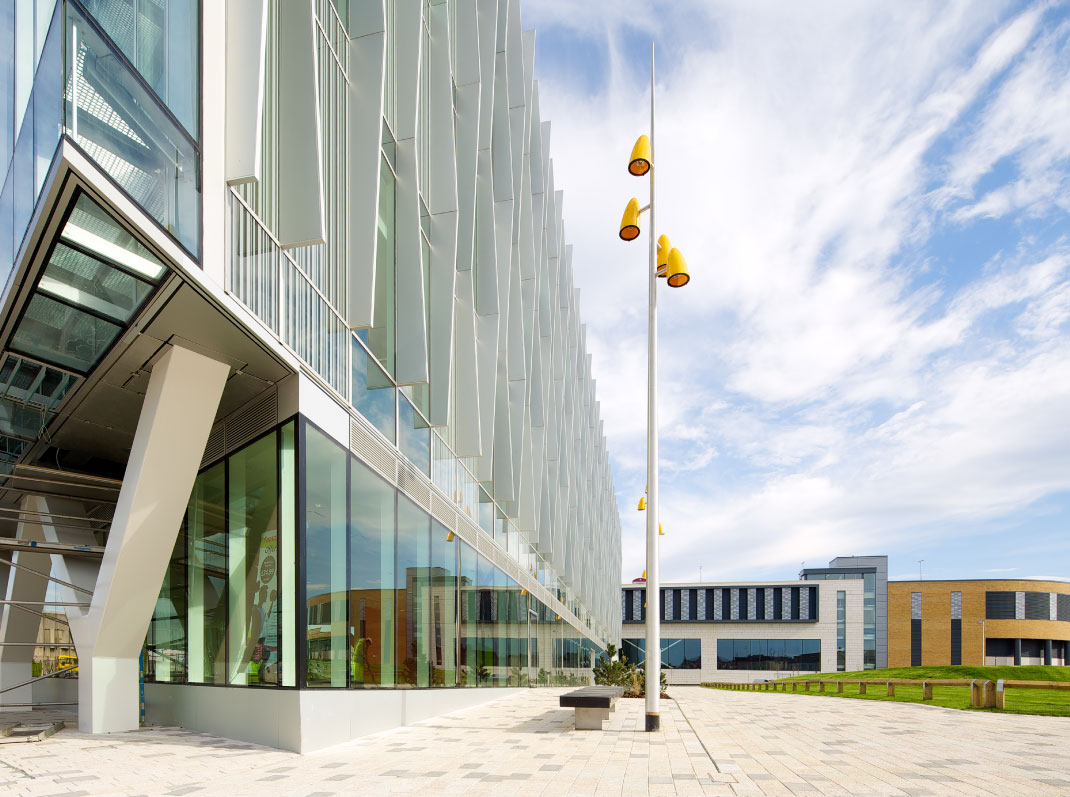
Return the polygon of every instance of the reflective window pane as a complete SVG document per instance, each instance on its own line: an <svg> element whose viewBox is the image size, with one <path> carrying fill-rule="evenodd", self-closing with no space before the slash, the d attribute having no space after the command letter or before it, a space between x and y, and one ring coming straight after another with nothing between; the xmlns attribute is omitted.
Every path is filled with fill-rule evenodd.
<svg viewBox="0 0 1070 797"><path fill-rule="evenodd" d="M55 247L38 285L40 292L124 324L129 322L153 289L151 285L66 245L59 243Z"/></svg>
<svg viewBox="0 0 1070 797"><path fill-rule="evenodd" d="M430 428L405 397L399 393L398 397L399 447L402 453L419 469L426 475L430 476Z"/></svg>
<svg viewBox="0 0 1070 797"><path fill-rule="evenodd" d="M398 686L425 687L430 685L430 667L428 637L430 625L430 515L399 494L397 510L397 560L395 578L396 591L397 681Z"/></svg>
<svg viewBox="0 0 1070 797"><path fill-rule="evenodd" d="M229 585L228 655L230 683L238 685L277 685L279 681L280 646L279 630L278 515L278 472L276 435L272 433L247 446L230 457L228 475L229 514L228 561Z"/></svg>
<svg viewBox="0 0 1070 797"><path fill-rule="evenodd" d="M392 382L358 342L352 341L352 405L393 444L395 440L395 396L396 390Z"/></svg>
<svg viewBox="0 0 1070 797"><path fill-rule="evenodd" d="M347 483L347 452L312 426L306 423L305 460L305 521L306 637L306 685L320 687L345 687L347 679L346 587Z"/></svg>
<svg viewBox="0 0 1070 797"><path fill-rule="evenodd" d="M460 562L459 594L460 610L460 645L459 678L461 686L474 687L478 685L479 651L478 608L477 555L475 549L458 539Z"/></svg>
<svg viewBox="0 0 1070 797"><path fill-rule="evenodd" d="M187 533L189 574L188 669L190 683L225 683L225 650L227 557L225 513L225 463L220 463L197 476L187 511Z"/></svg>
<svg viewBox="0 0 1070 797"><path fill-rule="evenodd" d="M436 520L432 520L431 538L430 601L430 654L433 686L450 687L457 685L457 631L458 542L456 535Z"/></svg>
<svg viewBox="0 0 1070 797"><path fill-rule="evenodd" d="M31 299L12 339L12 347L30 356L84 373L92 367L120 334L122 328L115 324L88 314L41 294L36 294Z"/></svg>
<svg viewBox="0 0 1070 797"><path fill-rule="evenodd" d="M350 568L350 683L355 687L393 686L395 677L394 664L395 638L394 629L395 489L359 462L351 460Z"/></svg>

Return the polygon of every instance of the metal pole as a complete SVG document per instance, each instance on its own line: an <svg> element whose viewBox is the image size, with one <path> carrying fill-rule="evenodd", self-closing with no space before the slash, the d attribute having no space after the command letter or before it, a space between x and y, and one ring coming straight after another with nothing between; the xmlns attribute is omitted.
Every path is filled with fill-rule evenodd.
<svg viewBox="0 0 1070 797"><path fill-rule="evenodd" d="M65 586L79 592L92 596L93 592L82 587L75 585L29 567L0 557L0 564L6 565L10 567L18 568L42 577L49 581Z"/></svg>
<svg viewBox="0 0 1070 797"><path fill-rule="evenodd" d="M654 68L654 42L651 43L651 59L650 140L651 144L649 254L648 281L649 285L648 328L648 436L647 568L646 689L645 705L646 711L645 729L649 732L660 731L660 683L661 661L660 634L660 587L658 541L659 520L658 511L658 446L656 400L657 396L657 282L655 205L655 182L656 166L654 126L655 99Z"/></svg>

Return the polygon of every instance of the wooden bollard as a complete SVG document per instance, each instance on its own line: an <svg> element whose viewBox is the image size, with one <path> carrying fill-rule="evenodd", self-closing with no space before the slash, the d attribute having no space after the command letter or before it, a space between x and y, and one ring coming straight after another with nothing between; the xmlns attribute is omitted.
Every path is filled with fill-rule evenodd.
<svg viewBox="0 0 1070 797"><path fill-rule="evenodd" d="M976 678L970 681L970 703L971 707L980 707L983 701L980 698L979 686Z"/></svg>
<svg viewBox="0 0 1070 797"><path fill-rule="evenodd" d="M923 683L923 692L922 701L929 701L933 699L933 686L926 679Z"/></svg>
<svg viewBox="0 0 1070 797"><path fill-rule="evenodd" d="M792 682L792 691L797 693L798 689L798 682Z"/></svg>
<svg viewBox="0 0 1070 797"><path fill-rule="evenodd" d="M858 686L858 694L862 695L866 694L867 684L863 681L859 681Z"/></svg>
<svg viewBox="0 0 1070 797"><path fill-rule="evenodd" d="M890 680L886 684L886 696L895 696L895 686Z"/></svg>
<svg viewBox="0 0 1070 797"><path fill-rule="evenodd" d="M839 695L843 693L843 682L841 681L836 681L836 691Z"/></svg>
<svg viewBox="0 0 1070 797"><path fill-rule="evenodd" d="M1005 687L1003 679L999 679L996 684L995 699L995 707L998 709L1005 709Z"/></svg>
<svg viewBox="0 0 1070 797"><path fill-rule="evenodd" d="M987 708L996 708L996 684L992 681L985 681L984 688L984 706Z"/></svg>
<svg viewBox="0 0 1070 797"><path fill-rule="evenodd" d="M819 693L824 693L825 691L825 682L823 681L819 681L818 684L818 689Z"/></svg>
<svg viewBox="0 0 1070 797"><path fill-rule="evenodd" d="M808 681L804 681L804 690L808 692L810 691L810 682Z"/></svg>

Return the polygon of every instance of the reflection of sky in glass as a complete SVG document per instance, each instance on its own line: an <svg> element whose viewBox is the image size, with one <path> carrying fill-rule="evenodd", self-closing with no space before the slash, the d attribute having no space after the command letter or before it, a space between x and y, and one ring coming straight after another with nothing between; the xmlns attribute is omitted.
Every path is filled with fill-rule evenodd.
<svg viewBox="0 0 1070 797"><path fill-rule="evenodd" d="M412 406L404 396L399 396L398 404L399 418L399 448L403 454L426 474L430 476L430 429L425 425Z"/></svg>
<svg viewBox="0 0 1070 797"><path fill-rule="evenodd" d="M359 343L353 340L352 375L352 386L353 406L383 434L391 443L395 440L394 417L394 400L395 388L380 367L372 361Z"/></svg>

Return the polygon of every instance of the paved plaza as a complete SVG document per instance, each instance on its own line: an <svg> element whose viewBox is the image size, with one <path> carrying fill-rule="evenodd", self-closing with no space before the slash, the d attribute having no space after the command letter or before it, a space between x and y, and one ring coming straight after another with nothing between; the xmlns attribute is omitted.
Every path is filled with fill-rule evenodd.
<svg viewBox="0 0 1070 797"><path fill-rule="evenodd" d="M42 742L0 745L0 793L16 795L80 794L303 795L421 793L479 795L782 795L797 794L864 795L1033 795L1070 793L1070 723L1069 719L959 711L916 705L674 687L674 700L663 701L663 733L643 733L643 701L622 699L602 732L572 730L572 712L557 707L558 689L535 690L309 755L303 756L175 728L157 728L94 738L69 728Z"/></svg>

